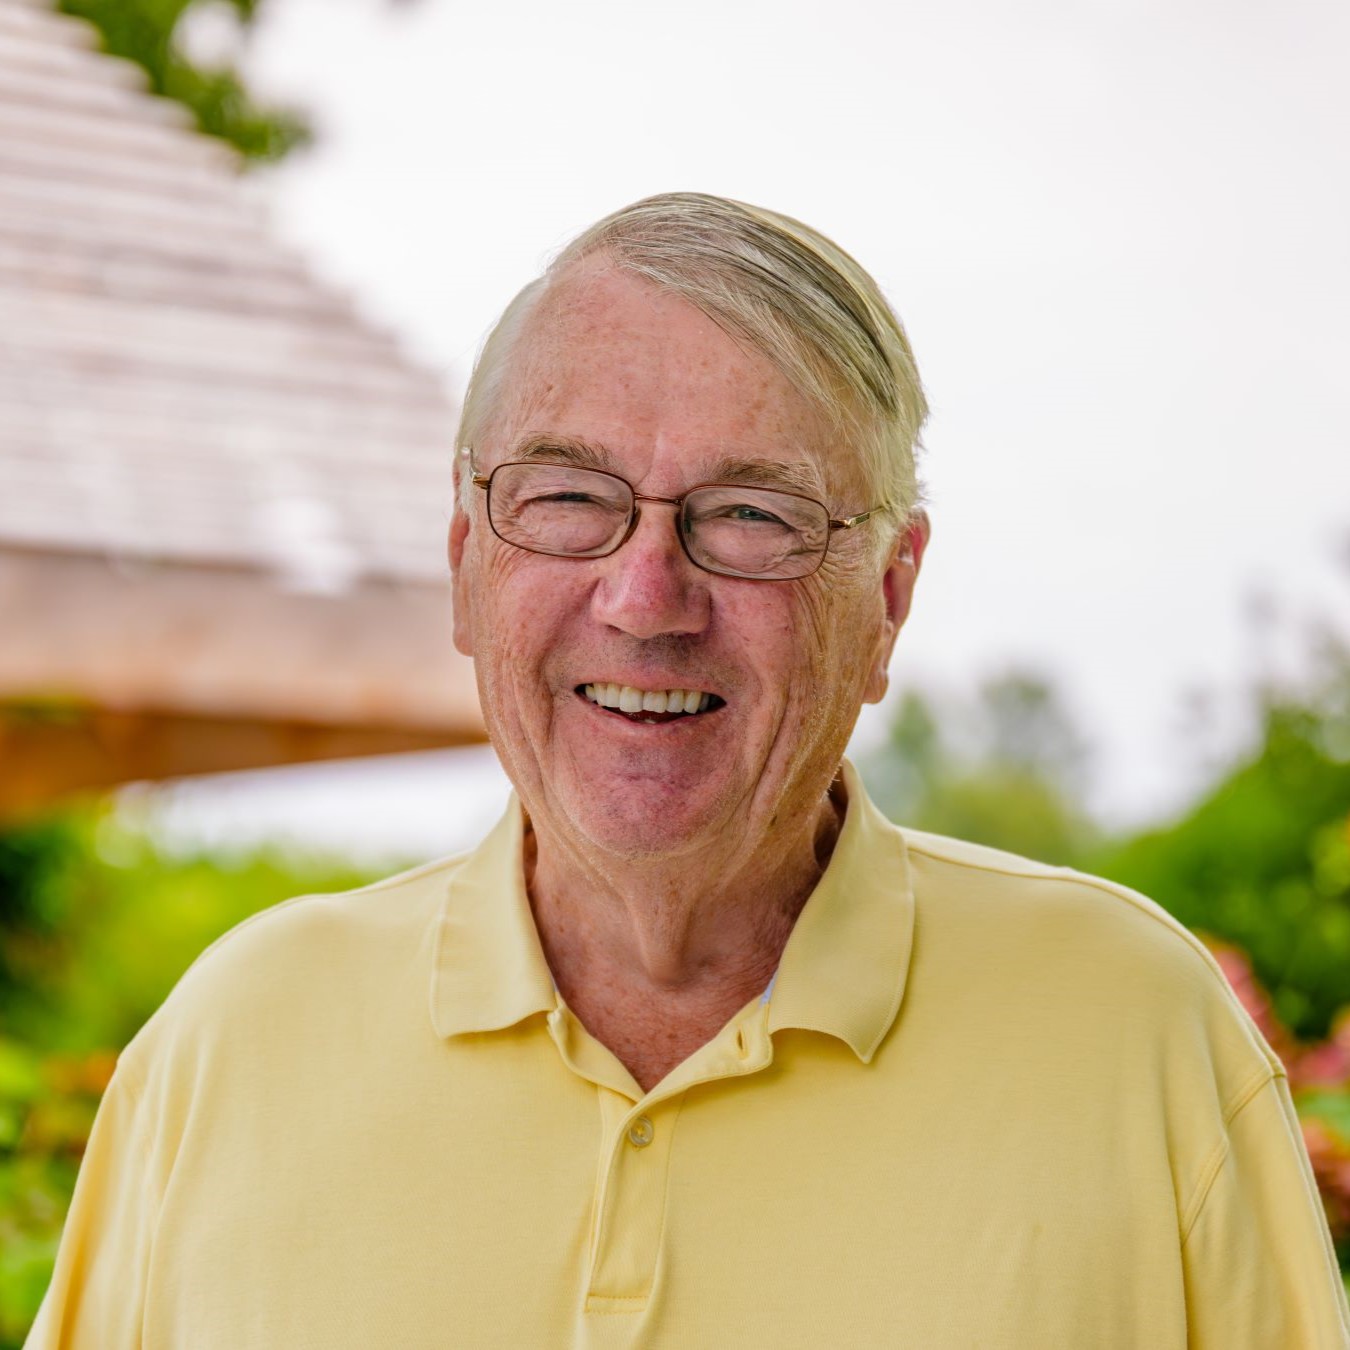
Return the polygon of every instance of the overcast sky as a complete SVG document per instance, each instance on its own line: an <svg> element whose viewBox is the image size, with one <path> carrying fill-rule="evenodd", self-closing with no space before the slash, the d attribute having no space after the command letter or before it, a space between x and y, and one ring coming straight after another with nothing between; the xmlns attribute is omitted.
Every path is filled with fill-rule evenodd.
<svg viewBox="0 0 1350 1350"><path fill-rule="evenodd" d="M245 60L256 89L312 111L320 145L258 180L280 232L458 389L495 314L561 242L598 216L650 192L696 188L758 202L810 221L855 254L881 281L909 329L933 406L924 459L935 536L892 681L955 688L1014 663L1057 675L1102 753L1096 802L1118 817L1160 813L1194 787L1198 761L1182 709L1197 688L1219 697L1218 740L1237 738L1236 692L1261 669L1296 667L1302 627L1319 615L1350 629L1350 574L1340 562L1350 530L1350 5L1308 0L919 0L913 3L687 0L681 6L437 0L269 0ZM1254 595L1272 598L1284 619L1258 631L1249 620Z"/></svg>

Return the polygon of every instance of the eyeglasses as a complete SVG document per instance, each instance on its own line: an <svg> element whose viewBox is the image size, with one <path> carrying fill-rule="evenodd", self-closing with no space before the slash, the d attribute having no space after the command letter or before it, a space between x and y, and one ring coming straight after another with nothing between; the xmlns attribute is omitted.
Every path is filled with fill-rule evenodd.
<svg viewBox="0 0 1350 1350"><path fill-rule="evenodd" d="M697 567L716 574L756 580L786 580L806 577L821 567L833 532L862 524L886 504L846 518L832 518L823 502L793 492L727 484L700 484L675 499L638 494L626 480L607 471L534 461L500 463L488 476L473 472L472 483L486 491L489 523L498 538L521 549L545 555L589 559L613 554L632 535L640 517L639 501L676 506L676 532L684 552Z"/></svg>

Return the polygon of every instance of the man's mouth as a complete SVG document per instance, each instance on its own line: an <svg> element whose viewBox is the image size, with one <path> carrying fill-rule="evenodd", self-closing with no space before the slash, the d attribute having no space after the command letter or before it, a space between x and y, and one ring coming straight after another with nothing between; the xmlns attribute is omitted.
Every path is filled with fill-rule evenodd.
<svg viewBox="0 0 1350 1350"><path fill-rule="evenodd" d="M713 711L724 706L724 701L715 694L691 689L642 690L631 686L600 682L577 686L577 692L602 708L625 716L632 721L652 724L672 721Z"/></svg>

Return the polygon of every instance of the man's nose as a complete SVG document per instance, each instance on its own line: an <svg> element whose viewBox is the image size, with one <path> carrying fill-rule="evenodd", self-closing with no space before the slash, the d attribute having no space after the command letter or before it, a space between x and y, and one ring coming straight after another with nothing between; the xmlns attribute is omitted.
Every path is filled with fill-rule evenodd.
<svg viewBox="0 0 1350 1350"><path fill-rule="evenodd" d="M597 620L641 639L665 634L702 632L710 615L709 574L696 567L687 557L676 534L678 510L665 503L644 502L632 534L616 552L598 561L601 573L592 597L592 613Z"/></svg>

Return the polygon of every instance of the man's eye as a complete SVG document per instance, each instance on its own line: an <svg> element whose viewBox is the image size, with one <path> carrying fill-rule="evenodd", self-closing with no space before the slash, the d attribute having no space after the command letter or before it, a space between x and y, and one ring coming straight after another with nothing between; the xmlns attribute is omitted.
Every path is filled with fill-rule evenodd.
<svg viewBox="0 0 1350 1350"><path fill-rule="evenodd" d="M764 523L778 525L785 524L780 518L763 508L747 504L735 504L724 508L722 514L725 519L740 523Z"/></svg>
<svg viewBox="0 0 1350 1350"><path fill-rule="evenodd" d="M525 505L548 505L563 504L604 505L591 494L575 491L559 491L559 492L537 495L527 499Z"/></svg>

